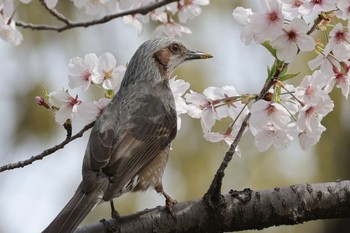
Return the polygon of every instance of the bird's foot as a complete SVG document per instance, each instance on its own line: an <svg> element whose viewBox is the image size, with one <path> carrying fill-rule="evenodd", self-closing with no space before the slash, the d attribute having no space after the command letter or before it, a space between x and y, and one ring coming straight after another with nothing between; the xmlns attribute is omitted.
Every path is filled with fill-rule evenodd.
<svg viewBox="0 0 350 233"><path fill-rule="evenodd" d="M115 219L119 218L120 216L119 212L115 209L113 200L110 201L111 211L111 217Z"/></svg>

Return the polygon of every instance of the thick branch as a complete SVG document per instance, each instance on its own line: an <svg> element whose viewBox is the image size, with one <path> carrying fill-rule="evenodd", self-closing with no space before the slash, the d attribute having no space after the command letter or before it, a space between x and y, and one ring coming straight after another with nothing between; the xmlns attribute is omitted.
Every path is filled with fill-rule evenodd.
<svg viewBox="0 0 350 233"><path fill-rule="evenodd" d="M5 165L0 167L0 172L7 171L5 170L10 170L23 167L33 163L35 161L40 160L49 155L63 148L69 143L74 140L83 136L84 132L92 128L95 122L94 122L87 125L85 127L76 134L70 137L68 128L67 131L67 136L65 140L59 144L56 145L50 148L45 150L41 153L37 155L33 156L28 159L14 163Z"/></svg>
<svg viewBox="0 0 350 233"><path fill-rule="evenodd" d="M56 26L41 24L35 24L27 23L19 21L16 22L16 26L24 28L28 28L34 30L50 30L60 32L70 29L74 28L83 27L87 27L91 26L105 23L117 18L119 18L127 15L131 15L140 14L145 15L154 10L161 7L176 1L178 0L164 0L162 1L157 1L151 4L142 7L121 12L115 14L107 15L99 19L83 22L75 22L68 19L56 11L51 9L49 11L50 15L51 14L59 20L66 24L62 26ZM47 8L45 4L43 5Z"/></svg>
<svg viewBox="0 0 350 233"><path fill-rule="evenodd" d="M282 188L275 188L271 190L255 191L248 189L241 191L231 191L223 197L224 202L213 210L207 206L206 202L202 199L178 203L174 207L171 215L165 207L159 207L114 219L93 224L78 229L75 233L114 232L124 233L129 232L213 232L236 231L255 229L259 230L273 226L286 225L294 225L313 220L350 217L350 181L340 181L328 183L295 185Z"/></svg>

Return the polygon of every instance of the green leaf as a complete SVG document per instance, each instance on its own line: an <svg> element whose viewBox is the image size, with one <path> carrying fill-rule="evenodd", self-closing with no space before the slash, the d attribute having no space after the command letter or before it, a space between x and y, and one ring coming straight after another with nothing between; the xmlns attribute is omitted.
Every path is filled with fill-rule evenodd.
<svg viewBox="0 0 350 233"><path fill-rule="evenodd" d="M301 73L300 72L298 73L287 74L280 76L279 80L284 81L288 80L297 76Z"/></svg>
<svg viewBox="0 0 350 233"><path fill-rule="evenodd" d="M277 58L276 55L276 50L271 46L269 41L266 41L261 44L262 45L273 55L273 57Z"/></svg>

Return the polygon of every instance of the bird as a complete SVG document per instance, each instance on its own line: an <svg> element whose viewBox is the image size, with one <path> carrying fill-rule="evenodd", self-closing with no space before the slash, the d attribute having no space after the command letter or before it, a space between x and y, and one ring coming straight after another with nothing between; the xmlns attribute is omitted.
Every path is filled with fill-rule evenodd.
<svg viewBox="0 0 350 233"><path fill-rule="evenodd" d="M164 196L166 205L170 207L176 203L163 189L162 177L169 155L171 143L177 134L177 118L175 102L169 84L172 73L178 65L189 60L212 58L210 54L202 52L189 50L177 39L165 37L157 37L149 40L140 45L129 62L119 90L97 119L92 129L85 152L82 167L82 180L73 197L42 233L69 233L74 231L92 209L103 202L111 201L125 193L130 192L145 191L150 188L154 188L159 193Z"/></svg>

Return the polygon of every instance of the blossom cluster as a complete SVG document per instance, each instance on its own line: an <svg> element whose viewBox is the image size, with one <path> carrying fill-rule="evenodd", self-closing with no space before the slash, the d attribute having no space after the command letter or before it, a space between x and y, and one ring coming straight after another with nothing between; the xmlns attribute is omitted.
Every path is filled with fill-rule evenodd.
<svg viewBox="0 0 350 233"><path fill-rule="evenodd" d="M328 94L335 86L341 89L343 95L347 98L349 94L349 72L350 50L349 23L345 27L342 23L333 24L333 18L343 19L346 23L349 19L350 0L324 0L320 1L308 0L281 0L277 1L265 0L261 2L262 12L255 13L250 9L239 7L233 11L233 18L242 26L241 39L243 43L248 44L253 41L257 43L268 43L272 49L272 54L280 61L288 63L292 62L300 51L314 51L319 55L314 59L308 62L310 69L314 71L312 76L305 76L298 87L290 87L285 96L293 97L287 100L278 93L274 93L274 98L269 101L261 100L253 104L251 108L250 130L255 137L255 143L260 150L265 150L272 144L278 148L285 148L293 138L293 132L298 136L301 147L306 150L319 141L322 132L326 129L320 122L325 115L332 111L333 104ZM320 18L313 29L322 29L327 37L317 39L317 43L310 35L312 22L307 24L306 18L311 15ZM292 109L290 103L294 103Z"/></svg>
<svg viewBox="0 0 350 233"><path fill-rule="evenodd" d="M38 104L54 111L56 122L63 124L69 119L73 118L77 114L89 121L95 120L109 102L111 97L118 91L126 70L126 66L117 64L115 57L111 53L107 52L97 57L97 54L92 53L85 55L84 58L76 57L70 59L68 66L69 72L68 77L69 81L68 86L72 89L80 87L82 90L86 91L92 85L98 86L104 93L104 97L97 101L83 101L78 98L78 96L73 97L68 90L58 90L47 94L48 100L48 104L43 97L37 97L36 100Z"/></svg>
<svg viewBox="0 0 350 233"><path fill-rule="evenodd" d="M209 5L209 0L181 0L159 8L145 15L138 14L122 16L122 20L125 25L129 25L134 27L139 35L142 32L143 24L152 21L159 23L154 32L154 36L158 36L165 35L170 37L181 36L183 33L190 34L191 30L183 24L189 20L201 14L201 6ZM155 0L76 0L72 0L78 9L85 9L85 13L89 15L111 14L143 7L156 2ZM23 39L22 35L16 28L12 17L14 13L14 4L15 0L0 0L0 38L12 45L19 45ZM44 0L44 1L48 8L52 9L56 7L58 0ZM21 3L29 4L31 0L20 0Z"/></svg>
<svg viewBox="0 0 350 233"><path fill-rule="evenodd" d="M335 87L339 88L346 99L349 94L350 47L349 29L337 20L332 19L343 19L346 23L349 18L350 0L331 1L327 0L318 1L304 0L261 0L262 12L255 13L250 9L239 7L233 11L233 18L242 26L241 41L246 44L254 42L264 45L276 59L273 65L269 70L267 82L275 78L276 71L282 67L276 79L263 98L257 100L258 94L239 94L233 86L215 87L208 87L201 94L191 90L187 92L190 85L183 80L172 78L169 83L176 103L179 129L181 125L180 115L185 114L200 120L204 136L208 141L215 142L223 141L229 145L232 144L238 133L246 133L250 131L254 137L254 143L259 151L267 151L272 145L278 149L286 148L294 139L298 139L301 148L305 150L310 148L318 142L322 134L326 129L321 122L324 117L333 110L334 105L329 94ZM105 53L98 58L95 54L89 54L82 58L72 58L69 63L69 88L81 87L84 91L92 84L100 85L101 89L117 91L125 68L117 67L114 57L110 53ZM88 107L83 107L85 103L75 97L70 96L66 91L49 93L50 108L56 111L56 121L62 123L73 116L75 112L90 120L96 119L98 115L108 103L108 99L102 99L92 104ZM313 73L304 77L299 85L295 86L285 83L285 81L298 75L288 74L286 68L288 63L293 62L298 54L304 51L312 51L316 53L317 57L307 63ZM227 118L230 123L223 131L217 131L217 122ZM323 30L322 38L313 39L310 34L315 30ZM318 19L309 23L305 20L312 14ZM127 8L132 6L131 1L120 1L119 4L125 3ZM189 16L179 14L180 21L186 21ZM241 130L243 124L248 124L249 130ZM45 106L45 102L41 101L41 105ZM177 9L182 8L177 5Z"/></svg>

